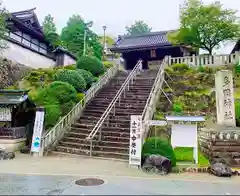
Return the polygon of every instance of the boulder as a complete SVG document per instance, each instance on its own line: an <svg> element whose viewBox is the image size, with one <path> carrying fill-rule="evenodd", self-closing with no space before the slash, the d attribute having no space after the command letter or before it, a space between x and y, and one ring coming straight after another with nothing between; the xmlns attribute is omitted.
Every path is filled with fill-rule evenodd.
<svg viewBox="0 0 240 196"><path fill-rule="evenodd" d="M2 149L0 149L0 160L8 160L16 158L15 157L15 153L13 152L7 152L6 150Z"/></svg>
<svg viewBox="0 0 240 196"><path fill-rule="evenodd" d="M232 169L225 164L223 163L217 162L219 163L215 163L211 164L211 165L208 169L209 173L210 173L216 176L221 177L231 177L233 173Z"/></svg>
<svg viewBox="0 0 240 196"><path fill-rule="evenodd" d="M145 157L143 157L142 164L142 170L147 171L145 172L150 172L150 171L161 174L162 175L167 175L171 170L172 169L171 162L168 158L165 157L160 155L155 155L153 154Z"/></svg>

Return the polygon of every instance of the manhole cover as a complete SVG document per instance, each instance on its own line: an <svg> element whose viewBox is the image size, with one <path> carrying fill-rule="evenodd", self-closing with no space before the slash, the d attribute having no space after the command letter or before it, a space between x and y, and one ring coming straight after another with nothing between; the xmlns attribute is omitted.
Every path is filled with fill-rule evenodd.
<svg viewBox="0 0 240 196"><path fill-rule="evenodd" d="M104 180L95 178L84 178L86 179L81 179L76 181L75 184L81 186L98 186L104 184Z"/></svg>

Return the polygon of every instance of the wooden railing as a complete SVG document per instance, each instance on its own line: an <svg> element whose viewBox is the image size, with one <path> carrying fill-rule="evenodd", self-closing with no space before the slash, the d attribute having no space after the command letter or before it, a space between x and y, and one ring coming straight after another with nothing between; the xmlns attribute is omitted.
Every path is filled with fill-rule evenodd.
<svg viewBox="0 0 240 196"><path fill-rule="evenodd" d="M68 131L71 124L74 123L81 114L86 105L96 94L109 80L115 76L119 69L119 62L117 62L115 66L108 70L101 78L98 82L87 91L85 98L75 105L72 110L57 123L47 134L42 137L41 142L41 150L39 154L41 156L43 156L47 150L57 143L62 136Z"/></svg>
<svg viewBox="0 0 240 196"><path fill-rule="evenodd" d="M176 57L170 57L168 60L168 65L184 63L189 65L192 66L222 66L231 64L235 64L239 62L240 58L240 53L238 52L236 52L236 53L228 55L201 55L197 56L193 55L194 56Z"/></svg>

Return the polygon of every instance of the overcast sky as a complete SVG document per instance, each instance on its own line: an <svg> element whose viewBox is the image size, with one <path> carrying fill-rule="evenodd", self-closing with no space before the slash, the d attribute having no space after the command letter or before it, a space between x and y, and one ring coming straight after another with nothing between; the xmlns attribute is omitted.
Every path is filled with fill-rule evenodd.
<svg viewBox="0 0 240 196"><path fill-rule="evenodd" d="M64 27L69 17L74 14L79 14L86 20L90 20L94 21L93 29L99 34L103 34L102 26L107 25L107 34L114 36L125 33L125 26L134 23L135 20L144 20L149 26L153 28L153 31L166 30L175 29L179 27L179 5L185 0L117 0L47 0L3 0L3 4L10 12L14 11L18 11L31 8L36 7L36 12L41 23L45 15L50 14L54 17L59 32ZM240 0L219 0L224 6L229 8L240 9ZM202 0L205 2L212 2L212 0Z"/></svg>

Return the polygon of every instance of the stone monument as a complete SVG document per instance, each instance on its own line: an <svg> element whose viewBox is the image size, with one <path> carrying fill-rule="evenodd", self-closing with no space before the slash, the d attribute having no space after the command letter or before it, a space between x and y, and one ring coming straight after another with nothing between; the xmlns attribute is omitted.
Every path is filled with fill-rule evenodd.
<svg viewBox="0 0 240 196"><path fill-rule="evenodd" d="M235 110L234 98L233 83L233 78L232 71L228 70L221 70L216 73L215 78L215 88L216 98L217 124L226 127L236 127Z"/></svg>
<svg viewBox="0 0 240 196"><path fill-rule="evenodd" d="M221 70L216 73L215 78L216 107L217 117L217 123L210 127L203 128L200 133L200 143L202 152L209 157L212 161L216 162L223 162L231 166L240 166L240 128L236 127L235 108L234 100L233 77L232 71L228 70Z"/></svg>

